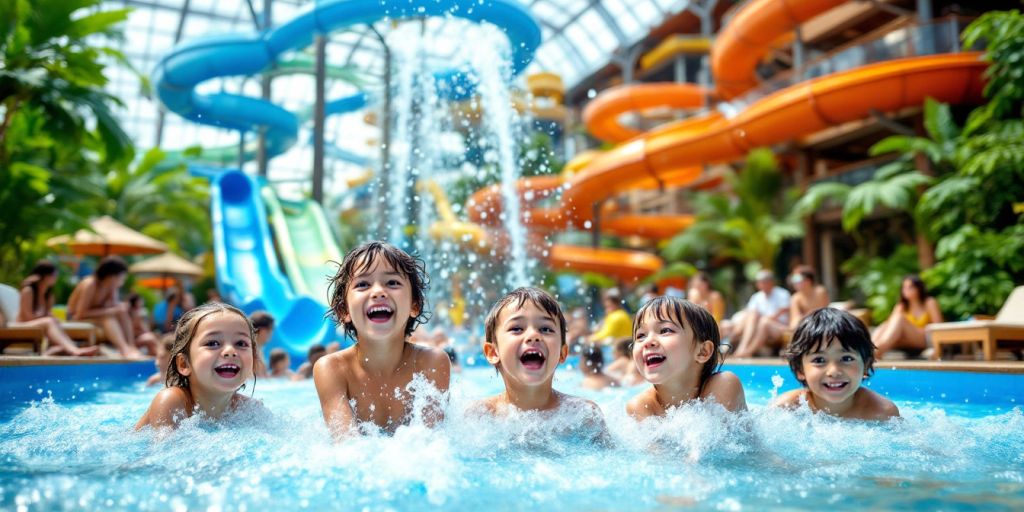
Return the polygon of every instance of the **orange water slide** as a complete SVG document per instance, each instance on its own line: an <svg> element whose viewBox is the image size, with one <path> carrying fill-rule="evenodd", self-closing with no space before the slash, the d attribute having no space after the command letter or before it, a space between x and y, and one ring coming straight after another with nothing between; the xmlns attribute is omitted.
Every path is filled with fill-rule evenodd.
<svg viewBox="0 0 1024 512"><path fill-rule="evenodd" d="M663 126L597 157L587 166L568 180L562 198L562 211L578 227L592 220L591 205L621 191L630 189L647 178L673 174L689 166L733 160L757 147L769 145L811 134L829 127L867 117L874 112L890 112L923 103L926 97L952 103L962 103L980 100L982 90L982 73L986 66L979 53L970 52L900 59L874 64L800 83L761 99L732 119L726 119L717 113Z"/></svg>
<svg viewBox="0 0 1024 512"><path fill-rule="evenodd" d="M706 89L698 85L686 83L649 83L617 86L603 92L583 109L583 121L592 135L606 142L622 142L643 134L640 130L622 125L618 120L621 115L633 112L639 113L645 110L657 108L689 109L703 106L707 95Z"/></svg>
<svg viewBox="0 0 1024 512"><path fill-rule="evenodd" d="M718 93L723 99L730 99L758 85L755 70L774 42L807 21L833 8L844 4L846 0L754 0L743 6L717 36L711 52L711 66Z"/></svg>

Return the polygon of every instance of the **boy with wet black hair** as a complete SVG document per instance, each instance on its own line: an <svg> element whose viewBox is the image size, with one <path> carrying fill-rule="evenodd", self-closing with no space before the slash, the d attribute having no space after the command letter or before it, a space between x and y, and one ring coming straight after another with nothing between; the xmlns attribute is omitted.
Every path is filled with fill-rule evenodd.
<svg viewBox="0 0 1024 512"><path fill-rule="evenodd" d="M803 384L803 389L793 390L781 395L772 405L789 408L796 408L806 404L811 410L849 419L884 420L899 416L898 408L894 403L876 392L861 386L862 381L873 373L875 347L865 326L859 319L844 311L826 307L813 312L802 320L794 333L791 344L784 354L795 376Z"/></svg>
<svg viewBox="0 0 1024 512"><path fill-rule="evenodd" d="M326 422L336 440L356 433L360 424L371 424L392 433L401 425L408 423L418 411L429 426L442 420L441 394L448 390L451 367L448 357L441 349L412 344L408 339L418 324L425 322L428 316L425 292L428 281L423 262L386 242L374 241L363 244L347 254L332 280L329 293L331 313L356 342L352 347L321 357L313 366L313 376ZM415 375L422 375L427 382L438 390L440 395L429 397L421 411L412 410L413 399L407 388Z"/></svg>
<svg viewBox="0 0 1024 512"><path fill-rule="evenodd" d="M585 419L574 426L573 433L604 440L607 435L603 414L595 402L558 392L552 388L553 378L558 365L566 360L568 353L566 320L556 299L544 290L524 286L508 293L494 304L485 321L484 355L500 374L505 385L504 392L477 402L472 409L494 416L507 416L511 408L523 411L571 412L581 415Z"/></svg>
<svg viewBox="0 0 1024 512"><path fill-rule="evenodd" d="M586 344L581 347L579 364L583 377L581 384L584 389L599 390L614 386L619 386L617 380L604 373L604 358L601 346L590 344Z"/></svg>

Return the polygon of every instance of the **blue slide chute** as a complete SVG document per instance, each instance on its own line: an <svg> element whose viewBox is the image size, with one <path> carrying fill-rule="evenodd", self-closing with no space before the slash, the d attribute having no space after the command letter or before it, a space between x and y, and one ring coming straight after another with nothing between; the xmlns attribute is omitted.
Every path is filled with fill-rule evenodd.
<svg viewBox="0 0 1024 512"><path fill-rule="evenodd" d="M283 348L296 360L304 360L309 346L314 343L328 343L337 337L334 322L325 318L326 307L309 297L297 296L281 272L269 233L269 226L259 188L255 180L238 171L229 171L215 176L211 186L211 210L218 288L228 301L239 306L247 314L263 309L274 316L276 322L273 337L264 349L265 354L272 348Z"/></svg>

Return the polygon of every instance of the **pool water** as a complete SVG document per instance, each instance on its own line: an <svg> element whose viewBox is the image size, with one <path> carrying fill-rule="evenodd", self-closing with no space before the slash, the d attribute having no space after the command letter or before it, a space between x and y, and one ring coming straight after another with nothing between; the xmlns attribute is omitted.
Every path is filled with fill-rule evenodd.
<svg viewBox="0 0 1024 512"><path fill-rule="evenodd" d="M101 379L65 367L0 369L0 509L266 510L271 509L460 510L585 509L830 509L1024 510L1024 416L1021 409L1023 376L881 369L870 381L873 388L894 398L905 419L881 424L839 421L823 416L765 408L773 393L797 386L786 367L733 366L746 388L750 412L733 416L714 404L685 405L669 417L637 424L624 414L624 403L643 387L597 392L580 390L578 372L559 369L555 389L594 399L603 409L615 445L606 449L559 434L579 419L521 412L508 420L484 420L461 413L474 400L501 391L502 383L490 368L472 367L454 375L446 424L433 431L415 423L390 436L371 435L334 445L326 432L312 382L257 382L255 393L267 410L244 411L216 426L196 416L172 433L131 432L157 389L144 389L132 375ZM40 371L64 373L41 378ZM141 375L145 368L121 371Z"/></svg>

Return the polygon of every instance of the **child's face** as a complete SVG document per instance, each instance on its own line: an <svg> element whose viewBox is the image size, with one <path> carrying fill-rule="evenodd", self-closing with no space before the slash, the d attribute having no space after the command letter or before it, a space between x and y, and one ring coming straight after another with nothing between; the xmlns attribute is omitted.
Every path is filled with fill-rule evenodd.
<svg viewBox="0 0 1024 512"><path fill-rule="evenodd" d="M257 341L261 347L266 345L272 336L274 327L264 327L259 329L258 329L256 333L257 337Z"/></svg>
<svg viewBox="0 0 1024 512"><path fill-rule="evenodd" d="M568 352L568 346L562 344L558 320L528 300L520 309L514 304L509 304L500 312L495 331L495 343L484 343L484 354L492 365L500 365L500 370L506 378L528 386L534 386L550 382L558 365L566 359Z"/></svg>
<svg viewBox="0 0 1024 512"><path fill-rule="evenodd" d="M833 338L825 345L818 347L817 351L802 355L803 372L797 372L797 377L806 381L808 390L817 398L836 405L851 399L863 380L865 371L864 363L860 354L854 351L844 349L839 341Z"/></svg>
<svg viewBox="0 0 1024 512"><path fill-rule="evenodd" d="M417 317L419 310L412 305L412 289L408 278L388 264L384 259L380 258L369 266L365 271L352 277L346 295L348 310L342 321L354 323L360 341L404 339L405 326L409 318Z"/></svg>
<svg viewBox="0 0 1024 512"><path fill-rule="evenodd" d="M189 385L194 388L218 392L234 392L252 375L253 359L253 346L247 322L236 313L223 311L211 314L200 321L189 348L189 362L180 354L177 363L179 372L189 379Z"/></svg>
<svg viewBox="0 0 1024 512"><path fill-rule="evenodd" d="M692 328L684 319L674 320L668 315L662 315L667 319L659 320L653 311L648 311L637 328L635 335L632 354L633 361L644 379L656 385L670 381L684 375L699 375L703 366L711 356L714 350L710 342L697 343Z"/></svg>
<svg viewBox="0 0 1024 512"><path fill-rule="evenodd" d="M273 373L282 373L289 369L290 365L290 358L286 356L283 358L275 362L275 363L271 369Z"/></svg>

